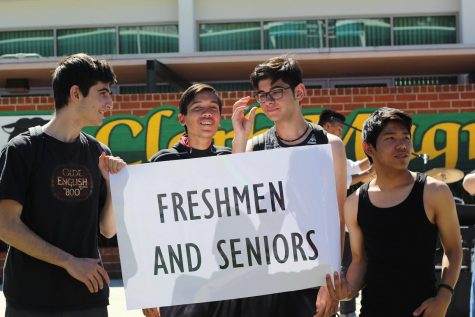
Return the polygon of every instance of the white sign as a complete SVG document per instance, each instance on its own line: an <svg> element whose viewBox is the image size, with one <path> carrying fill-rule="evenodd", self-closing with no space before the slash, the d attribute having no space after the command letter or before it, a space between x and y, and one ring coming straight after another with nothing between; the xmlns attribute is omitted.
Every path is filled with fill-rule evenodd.
<svg viewBox="0 0 475 317"><path fill-rule="evenodd" d="M128 309L166 306L246 297L308 288L325 284L325 274L340 269L340 257L339 220L331 148L329 144L257 152L128 166L123 172L111 176L112 197L116 217L121 263Z"/></svg>

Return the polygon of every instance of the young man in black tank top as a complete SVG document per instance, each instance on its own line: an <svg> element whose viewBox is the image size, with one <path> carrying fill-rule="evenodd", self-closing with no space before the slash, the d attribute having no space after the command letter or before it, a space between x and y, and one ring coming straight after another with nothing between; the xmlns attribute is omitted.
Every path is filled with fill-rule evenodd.
<svg viewBox="0 0 475 317"><path fill-rule="evenodd" d="M252 86L257 90L256 99L269 119L276 124L262 136L248 140L254 117L255 108L251 110L249 116L245 117L244 112L251 98L250 96L242 98L235 103L232 118L235 135L233 142L233 152L238 152L273 149L273 148L327 143L331 144L334 163L337 196L341 222L340 229L342 242L344 231L343 206L346 194L346 156L344 146L341 140L333 135L324 133L321 127L308 123L302 115L300 102L305 96L305 87L302 81L302 72L296 61L289 57L284 56L273 58L257 66L251 75ZM249 305L270 307L262 312L261 316L311 316L317 311L316 317L329 316L336 313L338 306L338 302L330 298L326 287L320 287L317 297L316 291L306 290L256 297L248 300Z"/></svg>
<svg viewBox="0 0 475 317"><path fill-rule="evenodd" d="M352 254L352 261L345 277L334 272L335 288L327 275L327 285L333 297L340 300L351 298L358 290L363 289L360 317L389 316L399 317L420 316L442 317L446 314L460 270L462 256L460 231L453 198L447 185L423 174L411 172L408 167L412 152L411 131L412 121L410 117L398 109L382 108L373 113L365 122L363 130L363 145L365 152L373 164L377 175L376 179L362 186L348 198L345 204L345 219L349 229ZM440 285L436 285L434 262L437 232L445 249Z"/></svg>
<svg viewBox="0 0 475 317"><path fill-rule="evenodd" d="M164 161L195 158L231 154L231 149L226 147L218 147L213 144L213 139L219 127L221 114L222 104L221 98L217 94L214 88L206 84L197 83L191 86L183 93L179 102L179 110L178 119L181 125L185 127L185 132L178 143L171 148L161 150L150 159L150 162L160 162ZM172 306L168 307L143 309L144 315L148 317L198 317L239 316L235 314L239 309L237 300L214 302Z"/></svg>

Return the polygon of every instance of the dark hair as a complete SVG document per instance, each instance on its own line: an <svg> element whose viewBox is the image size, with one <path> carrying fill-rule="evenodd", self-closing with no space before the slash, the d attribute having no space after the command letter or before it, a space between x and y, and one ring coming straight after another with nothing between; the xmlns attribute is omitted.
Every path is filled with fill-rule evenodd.
<svg viewBox="0 0 475 317"><path fill-rule="evenodd" d="M207 84L201 83L196 83L191 86L184 91L180 99L179 104L179 112L184 115L187 115L188 106L195 97L198 94L202 92L210 92L217 96L218 103L220 113L222 108L222 100L213 87Z"/></svg>
<svg viewBox="0 0 475 317"><path fill-rule="evenodd" d="M373 112L369 118L365 121L363 126L362 137L363 141L371 145L376 149L376 142L378 137L386 125L391 122L395 122L399 123L405 127L410 135L411 131L412 121L411 117L399 109L384 107Z"/></svg>
<svg viewBox="0 0 475 317"><path fill-rule="evenodd" d="M79 53L67 57L60 61L53 74L52 83L55 101L55 106L57 110L61 109L68 104L70 89L73 85L77 85L79 88L83 96L87 97L90 87L91 87L99 82L113 84L117 83L116 78L111 66L104 60L97 60L83 53Z"/></svg>
<svg viewBox="0 0 475 317"><path fill-rule="evenodd" d="M276 81L281 80L288 85L294 89L298 84L302 83L302 71L298 63L293 58L286 56L278 56L280 57L275 57L268 60L267 61L256 66L250 76L251 83L256 90L260 81L263 80L270 79L272 84L276 82Z"/></svg>
<svg viewBox="0 0 475 317"><path fill-rule="evenodd" d="M319 118L318 125L322 126L327 123L331 123L338 122L344 123L345 121L345 116L335 111L327 109L324 109L320 114Z"/></svg>

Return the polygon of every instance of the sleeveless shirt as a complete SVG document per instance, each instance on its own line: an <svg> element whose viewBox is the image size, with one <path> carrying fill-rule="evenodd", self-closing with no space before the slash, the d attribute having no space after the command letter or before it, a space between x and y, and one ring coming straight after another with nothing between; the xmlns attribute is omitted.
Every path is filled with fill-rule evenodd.
<svg viewBox="0 0 475 317"><path fill-rule="evenodd" d="M423 192L427 177L418 172L412 189L404 201L397 205L386 208L380 208L373 205L370 200L368 193L369 183L362 185L359 196L357 221L362 231L367 259L366 284L362 292L362 307L360 317L386 316L402 317L411 316L413 311L425 300L436 295L435 256L437 233L437 227L429 221L425 212L423 198Z"/></svg>

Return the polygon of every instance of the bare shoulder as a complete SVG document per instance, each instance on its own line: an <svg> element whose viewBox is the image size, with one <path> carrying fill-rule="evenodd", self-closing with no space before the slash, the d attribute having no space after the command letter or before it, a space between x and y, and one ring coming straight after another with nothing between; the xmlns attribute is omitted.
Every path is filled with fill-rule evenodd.
<svg viewBox="0 0 475 317"><path fill-rule="evenodd" d="M428 207L429 214L432 212L438 213L439 210L448 208L455 203L449 186L443 182L428 176L424 188L424 192L423 197L425 206Z"/></svg>
<svg viewBox="0 0 475 317"><path fill-rule="evenodd" d="M358 210L358 204L360 192L361 187L359 188L349 196L346 198L345 205L345 217L346 215L351 216L349 215L355 216Z"/></svg>
<svg viewBox="0 0 475 317"><path fill-rule="evenodd" d="M425 195L429 195L430 197L435 199L437 197L432 197L442 194L447 194L447 193L451 194L450 188L449 188L447 184L443 182L433 178L429 176L427 176L426 183L424 189Z"/></svg>
<svg viewBox="0 0 475 317"><path fill-rule="evenodd" d="M328 143L334 147L340 147L344 148L344 145L342 140L338 137L332 134L328 133L327 132Z"/></svg>

